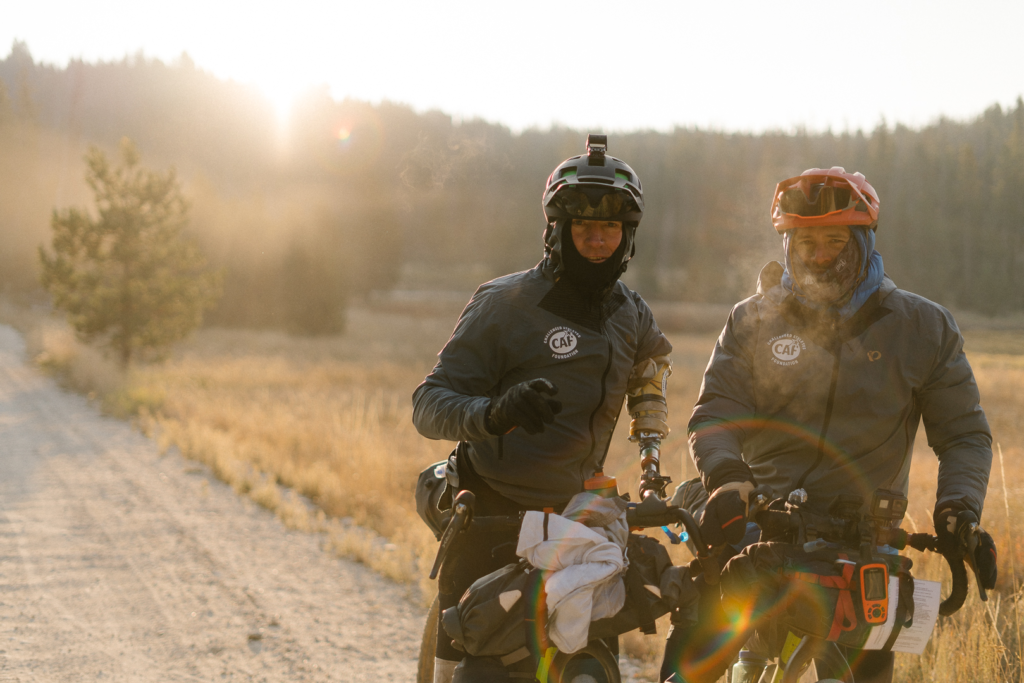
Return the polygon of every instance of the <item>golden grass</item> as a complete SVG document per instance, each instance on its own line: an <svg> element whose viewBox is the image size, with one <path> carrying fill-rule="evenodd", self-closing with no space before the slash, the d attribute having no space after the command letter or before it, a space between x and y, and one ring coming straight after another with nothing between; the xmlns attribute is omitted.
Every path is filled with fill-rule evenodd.
<svg viewBox="0 0 1024 683"><path fill-rule="evenodd" d="M345 337L301 340L270 332L205 330L176 350L171 361L161 366L139 366L125 376L95 351L79 345L63 324L0 306L0 316L26 332L29 355L73 389L94 396L108 413L132 417L165 448L176 447L187 457L206 464L222 480L280 516L291 527L324 533L334 551L364 562L384 574L418 588L425 601L435 589L424 577L437 545L414 511L413 493L417 472L446 456L452 444L422 439L411 425L411 395L450 332L454 319L352 310ZM1018 569L1024 566L1024 545L1018 537L1024 506L1024 398L1024 333L967 333L967 345L996 441L1001 444L1006 475L995 460L984 522L1001 549L1000 582L989 603L981 604L973 592L962 612L941 621L924 656L897 655L897 681L1022 680ZM686 448L685 427L715 336L673 334L675 371L670 383L671 433L663 446L663 469L678 482L695 475ZM920 431L911 474L909 529L930 530L937 463ZM635 491L638 480L635 447L618 437L609 454L606 471L619 479L620 491ZM655 679L666 623L658 636L626 635L623 650L642 665L644 676ZM941 579L947 574L941 560L911 552L920 578ZM674 557L684 559L685 553L673 547Z"/></svg>

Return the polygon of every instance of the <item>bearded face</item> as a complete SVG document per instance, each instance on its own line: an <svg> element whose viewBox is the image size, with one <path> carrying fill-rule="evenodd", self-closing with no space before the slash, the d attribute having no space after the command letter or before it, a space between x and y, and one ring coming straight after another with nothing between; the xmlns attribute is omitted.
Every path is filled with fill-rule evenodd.
<svg viewBox="0 0 1024 683"><path fill-rule="evenodd" d="M820 303L834 303L851 293L861 269L861 255L856 242L851 239L850 228L845 225L813 228L797 228L789 242L792 275L799 288L810 298Z"/></svg>

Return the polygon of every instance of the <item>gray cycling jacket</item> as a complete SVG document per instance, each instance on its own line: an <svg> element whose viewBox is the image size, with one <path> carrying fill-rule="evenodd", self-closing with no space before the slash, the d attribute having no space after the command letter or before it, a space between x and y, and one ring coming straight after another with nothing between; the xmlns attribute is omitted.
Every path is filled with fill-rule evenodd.
<svg viewBox="0 0 1024 683"><path fill-rule="evenodd" d="M840 493L857 494L869 503L876 487L907 492L912 450L919 422L923 416L928 442L939 458L938 500L960 499L981 515L991 464L991 436L973 373L963 351L963 339L950 313L935 303L900 289L886 277L879 290L850 320L833 325L797 302L779 283L783 267L774 261L762 270L756 295L736 305L714 349L689 426L691 453L706 486L715 486L713 470L730 459L743 458L760 484L769 484L779 496L801 487L807 489L810 504L824 508Z"/></svg>
<svg viewBox="0 0 1024 683"><path fill-rule="evenodd" d="M474 469L494 490L524 506L537 508L563 504L583 489L583 482L603 466L633 366L644 359L670 354L671 345L656 325L651 311L641 297L619 281L602 297L586 297L562 279L558 281L548 260L533 269L499 278L480 286L462 314L451 337L439 355L438 363L413 394L413 422L421 434L429 438L464 441ZM519 427L500 437L488 433L484 419L490 401L517 383L544 377L558 386L562 410L544 432L531 436Z"/></svg>

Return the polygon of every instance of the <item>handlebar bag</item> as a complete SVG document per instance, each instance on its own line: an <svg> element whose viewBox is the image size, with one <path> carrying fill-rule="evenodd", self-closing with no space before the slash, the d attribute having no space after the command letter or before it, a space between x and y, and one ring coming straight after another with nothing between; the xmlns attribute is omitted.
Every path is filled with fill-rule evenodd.
<svg viewBox="0 0 1024 683"><path fill-rule="evenodd" d="M767 542L750 545L727 563L722 574L722 594L727 610L752 609L755 625L772 620L796 633L820 638L856 649L862 648L875 625L866 621L861 596L860 569L863 564L857 551L826 548L808 552L799 544ZM899 632L913 615L913 581L910 571L912 560L896 555L874 555L870 562L887 564L890 576L899 578L895 624L883 650L891 648Z"/></svg>
<svg viewBox="0 0 1024 683"><path fill-rule="evenodd" d="M548 646L546 633L547 609L544 581L548 573L533 567L526 560L506 566L479 579L464 593L457 606L444 610L441 621L444 629L459 648L473 656L512 657L530 652L541 653ZM625 605L613 616L591 622L588 634L589 639L613 637L639 628L654 633L654 620L683 603L695 604L699 596L685 568L672 566L667 550L655 539L637 534L629 534L626 551L629 565L624 578L626 589Z"/></svg>
<svg viewBox="0 0 1024 683"><path fill-rule="evenodd" d="M589 635L590 640L614 637L639 628L645 634L656 633L655 619L684 604L695 607L700 595L693 583L686 568L673 566L667 551L657 539L637 534L630 534L627 545L628 568L625 575L626 599L624 606L612 617L593 621L590 626Z"/></svg>
<svg viewBox="0 0 1024 683"><path fill-rule="evenodd" d="M546 612L546 603L543 591L543 572L531 566L525 561L509 564L475 581L462 596L457 606L443 610L441 624L457 647L474 656L489 657L501 657L521 651L527 655L527 622L535 623L539 620L542 633Z"/></svg>

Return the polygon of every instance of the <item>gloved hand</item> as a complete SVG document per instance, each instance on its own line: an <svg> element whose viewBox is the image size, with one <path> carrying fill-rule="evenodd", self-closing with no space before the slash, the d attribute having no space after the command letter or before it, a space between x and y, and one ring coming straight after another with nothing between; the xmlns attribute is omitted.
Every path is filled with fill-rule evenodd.
<svg viewBox="0 0 1024 683"><path fill-rule="evenodd" d="M965 559L975 572L982 586L989 591L995 587L997 576L997 552L992 537L982 529L978 528L978 541L973 553L968 553L964 544L970 524L979 522L977 515L960 500L948 500L937 503L933 516L936 533L939 539L939 547L959 547L965 554Z"/></svg>
<svg viewBox="0 0 1024 683"><path fill-rule="evenodd" d="M700 518L699 525L704 542L714 546L719 546L725 543L733 544L740 543L746 532L746 522L748 506L748 497L755 487L752 481L726 483L715 490L710 497Z"/></svg>
<svg viewBox="0 0 1024 683"><path fill-rule="evenodd" d="M539 378L512 386L503 395L492 401L486 420L487 429L493 434L498 435L506 434L517 427L522 427L530 436L544 431L544 425L552 423L556 415L561 411L562 405L560 401L546 397L556 395L559 389L547 379Z"/></svg>

